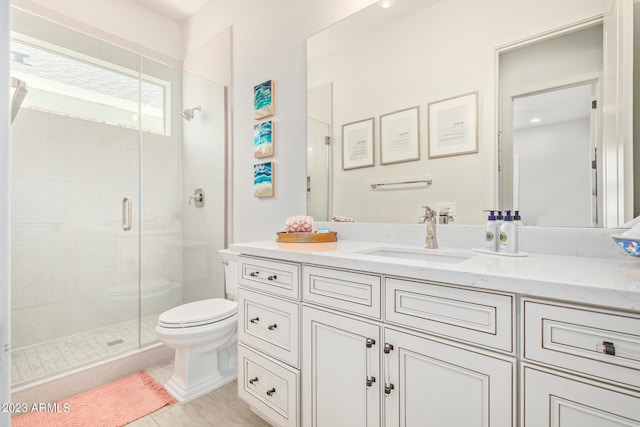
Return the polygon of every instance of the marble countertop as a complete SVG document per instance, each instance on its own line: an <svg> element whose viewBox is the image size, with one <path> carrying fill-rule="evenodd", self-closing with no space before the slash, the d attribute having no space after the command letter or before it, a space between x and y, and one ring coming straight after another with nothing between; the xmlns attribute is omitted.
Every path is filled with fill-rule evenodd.
<svg viewBox="0 0 640 427"><path fill-rule="evenodd" d="M273 241L262 241L232 244L229 249L243 254L310 264L314 264L465 286L482 289L511 292L531 296L558 299L577 303L609 307L640 312L640 261L630 257L619 259L529 253L527 257L509 257L491 254L478 253L470 250L441 248L433 250L425 249L421 246L349 240L341 240L334 243L280 243ZM374 251L382 248L421 253L469 257L461 261L451 262L372 255L361 252Z"/></svg>

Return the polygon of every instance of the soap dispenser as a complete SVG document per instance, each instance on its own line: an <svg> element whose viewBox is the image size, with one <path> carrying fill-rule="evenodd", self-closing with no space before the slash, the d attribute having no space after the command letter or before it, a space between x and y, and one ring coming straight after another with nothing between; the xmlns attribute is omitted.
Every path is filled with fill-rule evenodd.
<svg viewBox="0 0 640 427"><path fill-rule="evenodd" d="M504 222L500 226L499 248L499 252L504 253L516 254L518 251L518 233L517 226L514 222L514 218L511 214L511 210L507 210L504 218Z"/></svg>
<svg viewBox="0 0 640 427"><path fill-rule="evenodd" d="M494 252L498 250L498 244L499 226L496 220L495 211L493 210L488 210L489 213L488 218L486 225L485 240L486 245L485 250Z"/></svg>
<svg viewBox="0 0 640 427"><path fill-rule="evenodd" d="M519 210L515 210L514 213L514 222L517 226L521 226L524 225L524 224L521 218Z"/></svg>

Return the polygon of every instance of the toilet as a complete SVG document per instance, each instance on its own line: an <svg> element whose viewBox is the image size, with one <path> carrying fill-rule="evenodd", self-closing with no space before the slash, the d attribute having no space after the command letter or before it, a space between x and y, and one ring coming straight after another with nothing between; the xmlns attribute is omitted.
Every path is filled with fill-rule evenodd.
<svg viewBox="0 0 640 427"><path fill-rule="evenodd" d="M175 351L174 373L165 385L166 389L179 403L184 404L208 393L236 379L237 375L237 302L222 298L215 298L192 302L175 307L164 312L159 316L156 331L161 342ZM225 271L225 287L228 297L237 298L238 276L237 262L238 254L227 250L221 250Z"/></svg>

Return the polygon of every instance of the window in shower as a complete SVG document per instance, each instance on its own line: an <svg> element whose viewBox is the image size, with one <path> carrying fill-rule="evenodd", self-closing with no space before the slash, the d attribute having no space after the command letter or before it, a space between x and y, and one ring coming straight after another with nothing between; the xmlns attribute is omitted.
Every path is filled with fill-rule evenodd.
<svg viewBox="0 0 640 427"><path fill-rule="evenodd" d="M134 129L138 129L140 115L142 116L141 131L165 135L171 134L167 117L170 89L170 83L150 76L144 76L139 80L139 76L135 71L66 49L50 45L46 48L25 36L14 37L11 44L11 57L12 75L28 82L29 94L22 107L100 123Z"/></svg>

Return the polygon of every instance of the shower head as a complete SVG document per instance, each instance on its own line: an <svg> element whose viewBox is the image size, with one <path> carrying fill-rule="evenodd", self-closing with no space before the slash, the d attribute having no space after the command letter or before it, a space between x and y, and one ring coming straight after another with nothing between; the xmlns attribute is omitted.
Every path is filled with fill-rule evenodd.
<svg viewBox="0 0 640 427"><path fill-rule="evenodd" d="M201 111L201 106L199 106L192 108L183 110L182 115L187 121L191 121L194 117L195 115L195 111Z"/></svg>

